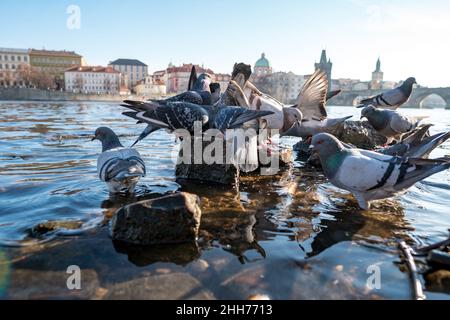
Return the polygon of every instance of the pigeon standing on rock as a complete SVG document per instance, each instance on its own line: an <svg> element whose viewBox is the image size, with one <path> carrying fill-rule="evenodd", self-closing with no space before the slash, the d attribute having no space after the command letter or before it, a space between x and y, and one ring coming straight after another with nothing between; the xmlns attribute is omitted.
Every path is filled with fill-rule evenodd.
<svg viewBox="0 0 450 320"><path fill-rule="evenodd" d="M413 85L417 83L415 78L411 77L404 81L402 85L398 87L384 92L378 95L365 99L361 100L361 104L357 108L362 108L370 105L387 109L396 109L406 102L410 97L413 89Z"/></svg>
<svg viewBox="0 0 450 320"><path fill-rule="evenodd" d="M377 132L384 136L388 139L388 144L395 140L399 140L403 134L410 132L418 127L421 120L414 118L405 116L396 111L392 110L379 109L375 107L370 105L362 109L361 115L361 119L366 118L368 121Z"/></svg>
<svg viewBox="0 0 450 320"><path fill-rule="evenodd" d="M140 155L135 149L129 148L125 148L120 142L117 136L110 128L105 127L101 127L96 130L92 141L97 140L101 141L102 145L102 152L99 157L97 163L97 171L99 178L107 184L108 188L111 193L121 193L119 192L133 193L134 189L140 178L145 176L146 172L145 164Z"/></svg>
<svg viewBox="0 0 450 320"><path fill-rule="evenodd" d="M311 149L317 151L325 174L332 184L340 188L350 191L356 198L360 207L365 210L369 210L371 201L388 198L404 192L415 183L424 179L434 174L450 168L450 158L441 158L432 160L426 159L404 158L386 155L371 151L346 147L336 138L330 134L322 133L316 135L312 138Z"/></svg>
<svg viewBox="0 0 450 320"><path fill-rule="evenodd" d="M179 129L184 129L192 133L194 132L194 125L196 121L200 121L204 129L218 129L224 132L225 130L237 128L247 122L273 113L269 111L262 111L250 110L246 108L230 106L204 106L183 102L166 102L161 105L156 103L133 101L127 100L123 106L133 110L132 112L125 112L122 114L148 124L150 129L145 131L138 139L135 143L141 140L150 133L160 129L165 129L172 131Z"/></svg>
<svg viewBox="0 0 450 320"><path fill-rule="evenodd" d="M428 130L433 125L429 124L423 126L403 140L394 145L381 149L376 151L387 155L396 156L416 158L428 158L431 152L448 140L450 137L450 132L444 132L438 133L429 137Z"/></svg>

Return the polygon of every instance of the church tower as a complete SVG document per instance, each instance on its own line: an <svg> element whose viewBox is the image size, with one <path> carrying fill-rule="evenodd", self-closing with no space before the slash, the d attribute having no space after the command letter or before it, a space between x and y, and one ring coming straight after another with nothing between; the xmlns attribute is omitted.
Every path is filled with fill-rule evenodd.
<svg viewBox="0 0 450 320"><path fill-rule="evenodd" d="M315 63L315 69L316 71L319 69L325 72L327 75L329 83L328 84L328 89L330 92L331 86L331 81L332 63L330 59L327 60L327 55L326 50L322 50L320 61L320 63Z"/></svg>
<svg viewBox="0 0 450 320"><path fill-rule="evenodd" d="M376 64L376 69L372 74L372 80L370 84L370 89L373 90L378 90L382 88L382 85L384 74L381 70L381 62L379 57Z"/></svg>

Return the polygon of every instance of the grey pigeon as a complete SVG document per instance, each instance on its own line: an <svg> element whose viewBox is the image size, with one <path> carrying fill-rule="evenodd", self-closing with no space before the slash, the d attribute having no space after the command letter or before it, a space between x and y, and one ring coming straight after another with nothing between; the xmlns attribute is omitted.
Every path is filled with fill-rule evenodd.
<svg viewBox="0 0 450 320"><path fill-rule="evenodd" d="M201 105L211 105L211 96L210 85L212 81L211 75L207 74L208 73L203 73L198 76L194 65L192 68L190 77L188 85L188 91L192 91L198 93L202 97L202 101Z"/></svg>
<svg viewBox="0 0 450 320"><path fill-rule="evenodd" d="M370 105L387 109L396 109L406 102L409 98L411 96L413 85L417 83L415 78L411 77L404 81L402 85L398 87L384 92L378 95L365 99L361 100L361 104L357 107L360 108Z"/></svg>
<svg viewBox="0 0 450 320"><path fill-rule="evenodd" d="M329 130L351 118L353 116L349 116L341 118L328 118L326 107L327 96L331 98L327 93L328 87L328 81L326 73L318 69L308 80L303 87L297 99L297 103L294 107L298 108L301 112L303 116L301 124L293 126L290 130L283 134L285 136L289 135L299 137L305 139L321 132L326 132ZM334 96L340 92L333 92Z"/></svg>
<svg viewBox="0 0 450 320"><path fill-rule="evenodd" d="M215 105L220 102L221 98L221 88L219 83L212 83L210 84L211 100L211 105Z"/></svg>
<svg viewBox="0 0 450 320"><path fill-rule="evenodd" d="M368 121L377 132L384 136L388 139L388 144L394 140L398 140L406 133L410 132L416 128L417 128L421 120L414 118L405 116L394 110L380 109L370 105L362 109L361 115L361 119L366 118Z"/></svg>
<svg viewBox="0 0 450 320"><path fill-rule="evenodd" d="M246 108L230 106L202 106L185 102L167 102L162 105L154 103L148 102L128 101L123 106L133 110L133 112L124 112L123 114L145 123L149 125L134 144L141 140L150 133L160 129L166 129L169 131L173 131L177 129L185 129L192 133L194 132L194 125L196 121L200 121L204 130L214 128L223 131L237 128L247 122L273 113L269 111L260 111L250 110Z"/></svg>
<svg viewBox="0 0 450 320"><path fill-rule="evenodd" d="M450 132L444 132L438 133L432 136L428 136L428 130L433 125L429 124L420 128L403 140L391 146L377 150L379 152L387 155L396 156L416 158L428 158L428 157L432 151L441 145L450 138Z"/></svg>
<svg viewBox="0 0 450 320"><path fill-rule="evenodd" d="M333 185L351 192L357 200L360 207L365 210L368 210L372 201L391 197L397 194L401 194L416 183L434 174L450 168L450 158L441 158L432 160L428 159L404 158L386 155L376 152L353 148L349 148L345 146L336 138L329 134L321 133L313 136L311 146L318 154L325 174Z"/></svg>
<svg viewBox="0 0 450 320"><path fill-rule="evenodd" d="M105 127L101 127L96 130L92 141L97 140L101 141L102 145L102 152L99 157L97 163L97 172L100 179L106 183L108 188L111 193L118 193L122 192L133 193L134 189L140 178L145 176L146 172L145 164L140 155L135 149L129 148L125 148L120 142L117 136L110 128Z"/></svg>

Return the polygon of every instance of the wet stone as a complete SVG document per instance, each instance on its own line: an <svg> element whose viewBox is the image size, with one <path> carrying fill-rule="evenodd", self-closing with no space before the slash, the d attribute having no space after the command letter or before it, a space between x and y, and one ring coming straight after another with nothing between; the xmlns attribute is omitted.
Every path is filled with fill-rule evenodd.
<svg viewBox="0 0 450 320"><path fill-rule="evenodd" d="M201 215L200 200L198 196L188 193L183 192L155 199L142 201L125 206L118 210L111 220L111 235L113 239L123 242L140 245L171 244L189 242L195 241L198 235Z"/></svg>
<svg viewBox="0 0 450 320"><path fill-rule="evenodd" d="M33 227L29 230L29 234L31 237L38 238L50 233L60 230L64 229L67 230L76 230L81 228L84 222L80 221L48 221L39 224Z"/></svg>
<svg viewBox="0 0 450 320"><path fill-rule="evenodd" d="M98 295L99 281L98 276L95 270L86 269L81 269L81 276L80 280L81 290L69 290L67 284L68 279L73 274L68 274L66 270L60 271L41 271L22 269L12 271L11 280L7 295L7 299L20 300L63 299L93 299Z"/></svg>
<svg viewBox="0 0 450 320"><path fill-rule="evenodd" d="M127 299L134 300L211 300L215 299L214 295L203 287L201 283L190 275L185 273L173 273L169 274L161 274L132 280L111 286L103 299L110 300L123 300Z"/></svg>
<svg viewBox="0 0 450 320"><path fill-rule="evenodd" d="M181 148L175 174L178 181L179 180L192 180L207 183L227 185L234 185L238 184L239 178L239 169L233 164L227 164L226 157L227 143L224 139L223 144L223 153L222 164L215 163L209 164L203 162L196 164L194 160L195 158L194 149L195 151L194 139L192 139L191 146L191 153L190 157L191 161L184 163L179 159L183 157L183 148ZM207 147L212 143L209 141L203 141L202 150L202 154Z"/></svg>

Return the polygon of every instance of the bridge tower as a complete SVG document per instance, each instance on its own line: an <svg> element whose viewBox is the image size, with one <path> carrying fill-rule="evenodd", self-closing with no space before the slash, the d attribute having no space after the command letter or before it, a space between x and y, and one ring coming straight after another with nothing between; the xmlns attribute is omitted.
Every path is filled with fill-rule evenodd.
<svg viewBox="0 0 450 320"><path fill-rule="evenodd" d="M370 89L373 90L378 90L382 88L382 85L384 74L381 70L381 62L379 57L376 64L376 69L373 73L372 71L372 80L370 84Z"/></svg>
<svg viewBox="0 0 450 320"><path fill-rule="evenodd" d="M327 55L326 50L322 50L321 56L320 63L315 63L315 69L316 71L319 69L323 71L327 74L328 80L328 89L330 92L331 86L331 79L332 65L333 65L330 59L327 60Z"/></svg>

